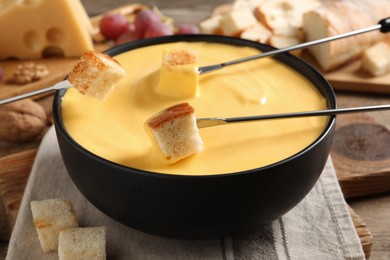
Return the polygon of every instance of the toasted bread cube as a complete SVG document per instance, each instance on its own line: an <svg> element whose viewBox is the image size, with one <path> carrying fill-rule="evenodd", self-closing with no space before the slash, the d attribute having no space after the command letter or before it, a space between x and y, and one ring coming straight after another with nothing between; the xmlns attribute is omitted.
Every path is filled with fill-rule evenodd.
<svg viewBox="0 0 390 260"><path fill-rule="evenodd" d="M147 120L145 124L145 128L152 140L153 145L161 154L166 163L171 164L203 150L203 143L199 133L194 112L194 108L187 103L182 103L168 108Z"/></svg>
<svg viewBox="0 0 390 260"><path fill-rule="evenodd" d="M106 227L86 227L84 228L73 228L64 230L60 232L59 237L59 244L58 248L59 260L82 260L86 259L101 260L106 260Z"/></svg>
<svg viewBox="0 0 390 260"><path fill-rule="evenodd" d="M233 36L237 36L243 31L248 28L257 24L257 21L252 11L248 8L241 8L243 9L238 9L231 12L227 14L223 15L220 21L221 28L224 35Z"/></svg>
<svg viewBox="0 0 390 260"><path fill-rule="evenodd" d="M109 95L114 88L115 84L126 75L126 73L119 63L108 55L93 51L87 51L80 59L68 76L68 79L75 88L81 93L87 96L90 96L98 99L103 100Z"/></svg>
<svg viewBox="0 0 390 260"><path fill-rule="evenodd" d="M61 230L69 228L78 227L77 219L73 209L72 203L66 199L46 199L48 200L35 201L31 201L30 205L31 207L33 219L34 224L37 231L39 240L41 247L44 252L49 252L57 250L58 244L58 236Z"/></svg>
<svg viewBox="0 0 390 260"><path fill-rule="evenodd" d="M178 98L188 98L197 96L198 92L198 57L197 53L191 50L177 49L179 50L165 50L163 54L163 59L160 74L159 84L156 86L155 91L160 95Z"/></svg>
<svg viewBox="0 0 390 260"><path fill-rule="evenodd" d="M378 76L383 75L390 72L390 47L387 43L383 42L379 42L367 49L363 52L362 61L362 68L374 76Z"/></svg>

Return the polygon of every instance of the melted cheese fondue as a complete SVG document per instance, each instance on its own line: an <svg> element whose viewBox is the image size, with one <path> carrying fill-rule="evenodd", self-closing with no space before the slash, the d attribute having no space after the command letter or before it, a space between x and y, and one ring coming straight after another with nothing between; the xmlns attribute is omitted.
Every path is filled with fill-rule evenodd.
<svg viewBox="0 0 390 260"><path fill-rule="evenodd" d="M152 151L152 144L144 129L144 123L152 115L170 106L186 101L193 106L197 117L230 117L326 109L325 99L309 81L286 65L269 58L260 59L225 68L199 77L199 96L187 99L176 99L156 94L154 88L158 82L162 53L167 48L193 49L199 53L199 66L214 64L257 54L258 50L247 47L238 47L214 43L191 43L181 42L146 47L126 52L115 57L127 71L128 76L119 82L112 94L103 102L81 95L74 89L69 89L63 98L62 105L62 115L65 126L70 135L82 146L96 155L120 164L149 171L173 174L200 175L220 174L248 170L271 164L296 154L316 140L325 127L327 117L313 117L251 122L200 129L200 134L204 143L204 151L171 165L165 165L160 160L156 160ZM178 81L171 84L180 84Z"/></svg>

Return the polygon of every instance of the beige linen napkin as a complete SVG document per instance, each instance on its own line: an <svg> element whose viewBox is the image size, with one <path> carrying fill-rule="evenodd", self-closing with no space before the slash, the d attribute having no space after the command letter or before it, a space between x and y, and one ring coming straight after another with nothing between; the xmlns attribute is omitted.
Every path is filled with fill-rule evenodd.
<svg viewBox="0 0 390 260"><path fill-rule="evenodd" d="M215 260L288 259L364 259L364 254L337 181L332 163L329 158L325 169L316 185L301 203L281 218L245 236L237 236L220 239L200 241L195 241L168 239L147 234L134 230L115 221L106 216L89 203L76 188L69 177L64 167L59 150L53 127L45 137L41 145L28 182L19 213L11 238L6 259L58 259L57 252L46 254L41 251L36 231L33 225L30 207L30 201L52 198L69 198L73 203L81 226L107 226L107 259L209 259Z"/></svg>

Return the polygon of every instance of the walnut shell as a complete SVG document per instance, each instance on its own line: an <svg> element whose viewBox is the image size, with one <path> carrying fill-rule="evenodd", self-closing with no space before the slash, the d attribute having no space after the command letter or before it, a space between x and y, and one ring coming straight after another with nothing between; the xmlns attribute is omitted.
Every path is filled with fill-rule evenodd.
<svg viewBox="0 0 390 260"><path fill-rule="evenodd" d="M43 132L47 124L47 116L45 111L43 107L39 104L35 102L30 99L24 99L11 103L0 106L0 139L2 140L14 142L23 142L33 140Z"/></svg>

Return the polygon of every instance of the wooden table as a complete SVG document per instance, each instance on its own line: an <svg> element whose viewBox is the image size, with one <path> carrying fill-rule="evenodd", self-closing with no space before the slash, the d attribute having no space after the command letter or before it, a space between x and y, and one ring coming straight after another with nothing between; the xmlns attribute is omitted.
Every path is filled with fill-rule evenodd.
<svg viewBox="0 0 390 260"><path fill-rule="evenodd" d="M387 192L379 194L351 199L347 198L352 194L346 194L347 200L352 209L361 217L373 235L373 244L371 250L371 259L390 259L390 193ZM189 0L179 1L162 0L158 1L148 1L140 2L145 4L158 6L163 13L175 19L176 22L198 22L208 17L215 6L231 2L227 0L202 1ZM346 107L379 104L386 104L390 103L390 96L381 94L358 94L337 92L338 103L340 107ZM386 112L375 112L368 114L360 114L355 117L347 116L339 116L337 125L342 125L360 118L368 118L380 125L384 128L384 132L383 142L388 142L389 136L390 118ZM9 155L22 151L27 151L25 154L26 160L32 162L35 155L35 150L39 145L40 139L33 142L18 144L13 144L4 142L0 142L0 158ZM94 16L102 13L106 11L120 6L129 4L129 2L124 0L108 1L81 0L90 16ZM4 207L0 203L0 259L5 258L10 231L9 228L9 222L4 213ZM42 98L38 101L50 112L52 97L48 97ZM335 166L338 173L343 169L344 160L335 160ZM5 193L10 192L22 194L24 190L2 190L1 181L0 182L0 193L4 195ZM348 188L349 191L352 190L354 194L359 194L359 187ZM364 136L372 138L377 138L377 136L370 136L371 133L368 128L366 135L362 129ZM354 146L358 153L365 149L364 145L359 146ZM28 174L24 174L18 181L26 181ZM333 149L331 154L337 157L336 149ZM342 185L349 186L348 182L341 182ZM357 163L355 171L362 166ZM15 208L21 201L15 201ZM381 186L376 182L373 184L378 185L378 190ZM386 170L380 174L386 175ZM20 183L16 186L21 187ZM387 172L390 173L390 167Z"/></svg>

